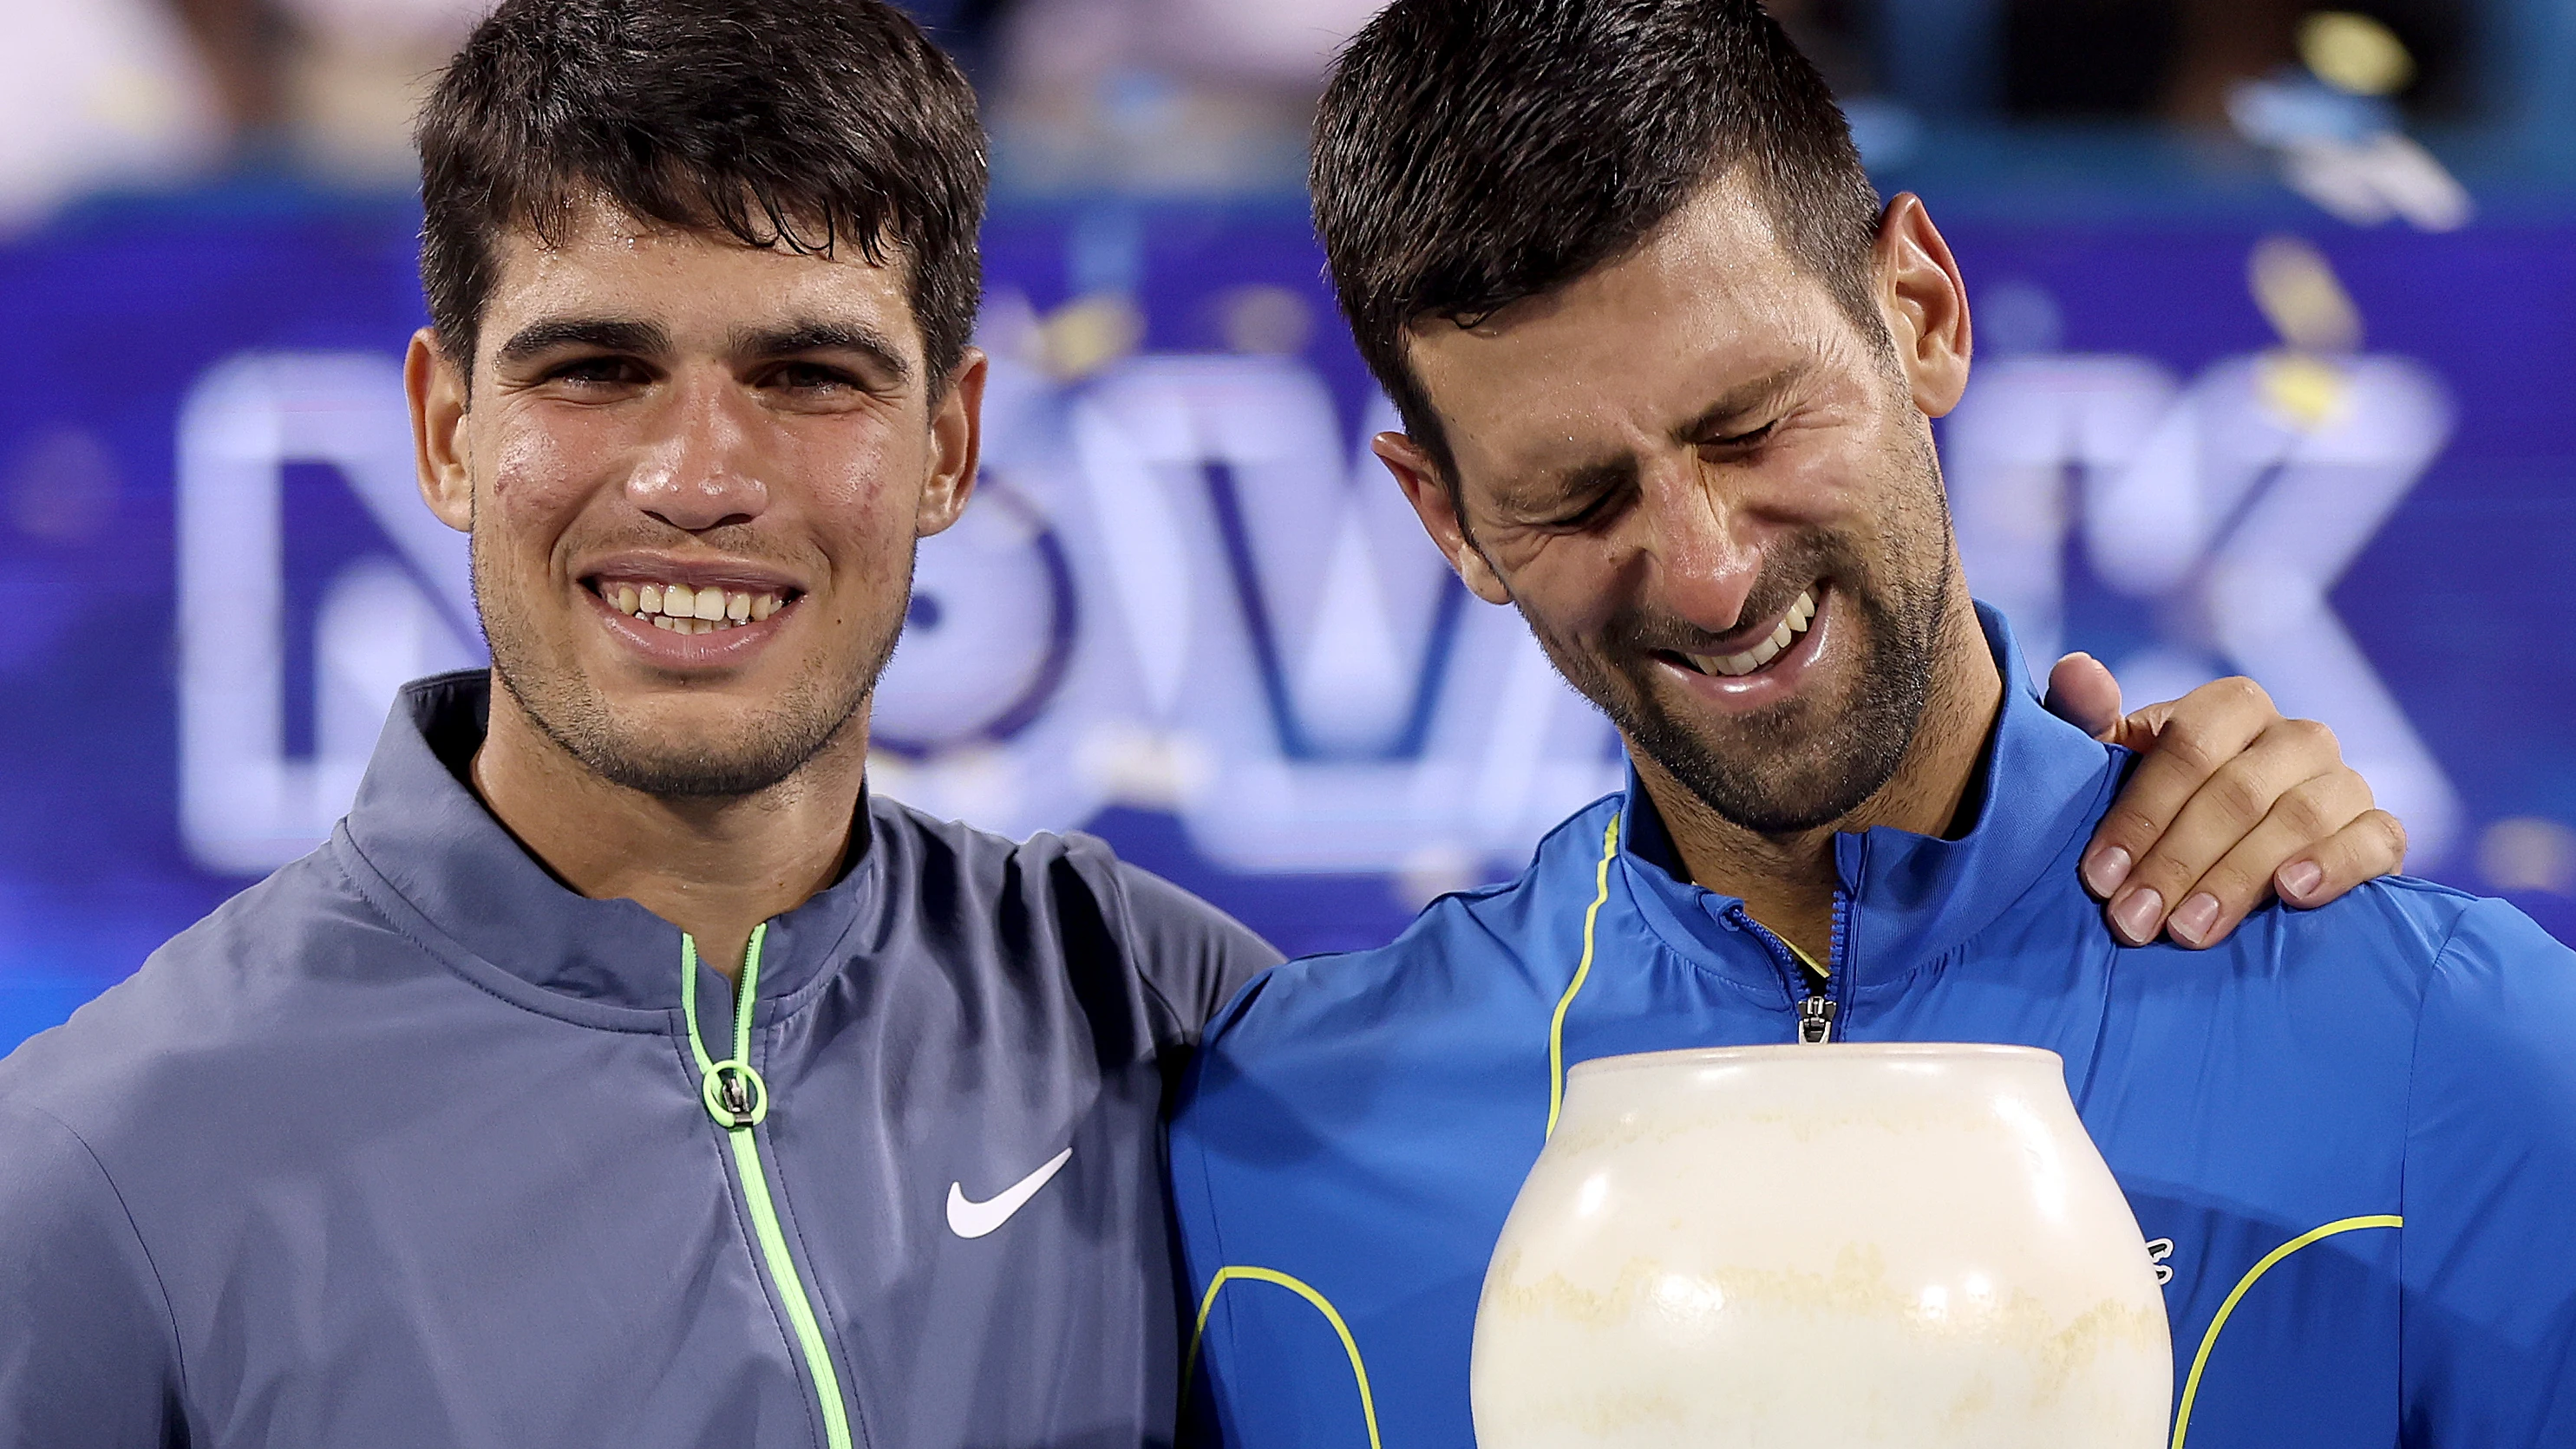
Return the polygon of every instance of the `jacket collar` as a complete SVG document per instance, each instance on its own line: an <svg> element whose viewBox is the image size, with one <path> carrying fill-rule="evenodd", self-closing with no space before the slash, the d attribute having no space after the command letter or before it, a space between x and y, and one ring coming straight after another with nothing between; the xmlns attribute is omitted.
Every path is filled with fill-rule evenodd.
<svg viewBox="0 0 2576 1449"><path fill-rule="evenodd" d="M562 884L508 832L464 781L488 725L491 683L487 671L473 671L418 680L403 689L333 846L365 891L371 877L431 927L429 944L473 976L513 999L548 1011L583 1003L611 1010L570 1014L614 1025L620 1008L665 1012L680 1004L681 932L630 899L587 899ZM856 863L839 881L769 923L757 993L764 1006L815 982L855 924L877 908L882 851L870 849L871 813L864 796L857 817L862 838Z"/></svg>
<svg viewBox="0 0 2576 1449"><path fill-rule="evenodd" d="M1977 615L2005 682L2003 704L1971 783L1973 823L1959 839L1943 839L1882 827L1835 837L1836 864L1847 907L1842 969L1849 972L1849 990L1892 981L1935 963L1999 920L2051 871L2072 869L2088 830L2110 804L2128 753L2103 745L2045 711L2006 620L1981 603ZM1622 873L1649 927L1697 963L1747 984L1777 986L1778 964L1737 925L1741 899L1691 885L1657 812L1632 767L1623 803Z"/></svg>

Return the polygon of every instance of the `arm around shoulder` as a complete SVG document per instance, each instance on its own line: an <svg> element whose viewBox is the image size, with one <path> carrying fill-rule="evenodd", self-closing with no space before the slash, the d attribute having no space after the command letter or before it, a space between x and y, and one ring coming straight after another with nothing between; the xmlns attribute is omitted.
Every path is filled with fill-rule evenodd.
<svg viewBox="0 0 2576 1449"><path fill-rule="evenodd" d="M177 1338L159 1277L114 1185L80 1136L42 1109L0 1101L0 1449L140 1449L186 1443Z"/></svg>
<svg viewBox="0 0 2576 1449"><path fill-rule="evenodd" d="M2403 1443L2489 1449L2576 1443L2576 1167L2576 954L2501 902L2481 901L2464 911L2436 964L2421 1007L2411 1089L2403 1193Z"/></svg>

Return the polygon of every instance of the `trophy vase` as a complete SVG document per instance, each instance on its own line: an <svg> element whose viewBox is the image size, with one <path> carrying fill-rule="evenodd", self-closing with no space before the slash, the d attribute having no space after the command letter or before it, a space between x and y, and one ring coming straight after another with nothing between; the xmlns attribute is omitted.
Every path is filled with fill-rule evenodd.
<svg viewBox="0 0 2576 1449"><path fill-rule="evenodd" d="M1470 1392L1479 1449L1714 1449L1862 1449L2157 1449L2166 1431L2172 1371L2166 1314L2140 1229L2072 1107L2056 1053L1995 1045L1757 1046L1596 1059L1571 1070L1558 1126L1515 1201L1486 1274L1474 1331Z"/></svg>

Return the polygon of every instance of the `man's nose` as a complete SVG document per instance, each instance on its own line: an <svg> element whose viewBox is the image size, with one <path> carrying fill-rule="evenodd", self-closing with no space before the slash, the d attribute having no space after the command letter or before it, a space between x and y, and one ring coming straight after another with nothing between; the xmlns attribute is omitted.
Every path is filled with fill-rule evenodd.
<svg viewBox="0 0 2576 1449"><path fill-rule="evenodd" d="M748 523L767 508L767 491L756 463L757 404L724 380L687 381L675 389L661 427L626 484L629 499L644 512L676 528L695 533L730 524Z"/></svg>
<svg viewBox="0 0 2576 1449"><path fill-rule="evenodd" d="M1644 480L1638 513L1647 568L1646 583L1660 612L1713 635L1728 633L1741 624L1743 611L1762 570L1760 550L1747 539L1744 512L1687 464Z"/></svg>

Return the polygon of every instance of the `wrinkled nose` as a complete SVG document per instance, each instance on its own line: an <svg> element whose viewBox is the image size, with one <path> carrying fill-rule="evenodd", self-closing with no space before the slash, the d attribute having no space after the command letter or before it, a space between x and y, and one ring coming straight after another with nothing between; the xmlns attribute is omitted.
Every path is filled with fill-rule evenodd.
<svg viewBox="0 0 2576 1449"><path fill-rule="evenodd" d="M1642 546L1650 557L1648 584L1653 606L1669 617L1712 635L1726 634L1742 624L1742 613L1760 574L1761 554L1747 539L1743 514L1690 467L1644 481L1640 513L1645 535Z"/></svg>
<svg viewBox="0 0 2576 1449"><path fill-rule="evenodd" d="M766 509L767 495L754 456L755 405L722 386L683 389L672 403L663 426L628 479L627 494L636 507L671 526L692 533L750 521Z"/></svg>

